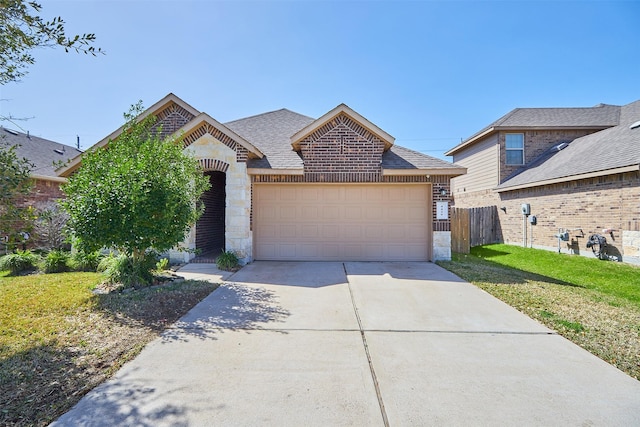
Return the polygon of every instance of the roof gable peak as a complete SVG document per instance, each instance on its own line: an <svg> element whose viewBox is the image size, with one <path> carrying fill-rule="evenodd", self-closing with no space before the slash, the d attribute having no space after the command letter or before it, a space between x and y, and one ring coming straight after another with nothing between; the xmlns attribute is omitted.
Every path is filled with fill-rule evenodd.
<svg viewBox="0 0 640 427"><path fill-rule="evenodd" d="M394 144L395 138L383 130L343 103L337 106L290 137L291 144L296 151L300 151L300 142L305 138L339 116L343 114L364 128L381 139L385 145L385 152Z"/></svg>

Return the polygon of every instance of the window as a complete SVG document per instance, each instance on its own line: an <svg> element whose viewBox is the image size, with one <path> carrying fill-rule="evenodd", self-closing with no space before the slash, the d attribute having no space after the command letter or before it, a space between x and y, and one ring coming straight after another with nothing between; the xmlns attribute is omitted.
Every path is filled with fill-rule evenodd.
<svg viewBox="0 0 640 427"><path fill-rule="evenodd" d="M506 134L505 138L506 156L506 165L524 165L524 134Z"/></svg>

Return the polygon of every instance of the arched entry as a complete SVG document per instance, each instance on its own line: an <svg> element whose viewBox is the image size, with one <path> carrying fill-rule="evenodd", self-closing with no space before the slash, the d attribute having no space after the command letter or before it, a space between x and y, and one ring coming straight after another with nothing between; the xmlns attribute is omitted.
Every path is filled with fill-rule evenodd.
<svg viewBox="0 0 640 427"><path fill-rule="evenodd" d="M198 251L198 257L205 257L210 258L215 257L226 250L225 245L225 227L226 173L219 171L208 171L204 173L209 179L211 187L208 191L204 193L201 199L204 204L204 212L196 224L196 248Z"/></svg>

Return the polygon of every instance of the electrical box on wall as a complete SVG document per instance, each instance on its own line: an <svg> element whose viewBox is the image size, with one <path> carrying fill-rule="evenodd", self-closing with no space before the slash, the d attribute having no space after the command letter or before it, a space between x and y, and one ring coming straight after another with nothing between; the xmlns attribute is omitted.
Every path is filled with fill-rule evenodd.
<svg viewBox="0 0 640 427"><path fill-rule="evenodd" d="M526 203L523 203L521 206L521 213L524 215L530 215L530 204Z"/></svg>
<svg viewBox="0 0 640 427"><path fill-rule="evenodd" d="M537 225L537 217L535 215L531 215L529 218L529 223L532 225Z"/></svg>

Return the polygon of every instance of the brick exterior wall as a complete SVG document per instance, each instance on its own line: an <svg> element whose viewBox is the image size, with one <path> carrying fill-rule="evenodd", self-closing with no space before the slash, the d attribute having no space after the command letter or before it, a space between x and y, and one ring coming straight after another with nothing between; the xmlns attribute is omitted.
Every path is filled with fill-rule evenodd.
<svg viewBox="0 0 640 427"><path fill-rule="evenodd" d="M157 131L161 126L161 138L163 139L173 134L195 117L195 116L183 108L176 104L172 103L164 109L156 114L157 121L152 129Z"/></svg>
<svg viewBox="0 0 640 427"><path fill-rule="evenodd" d="M352 120L345 114L340 114L300 142L301 155L304 161L304 171L306 182L380 182L382 174L381 166L382 156L384 149L384 142L363 127Z"/></svg>
<svg viewBox="0 0 640 427"><path fill-rule="evenodd" d="M542 153L553 146L562 142L570 142L577 138L596 132L597 130L583 130L537 130L519 131L515 130L503 131L498 131L498 140L500 148L500 172L499 177L501 183L513 173L522 167L522 165L506 165L505 142L505 135L509 133L519 133L524 134L524 157L525 165L539 157Z"/></svg>
<svg viewBox="0 0 640 427"><path fill-rule="evenodd" d="M50 201L64 198L65 196L60 187L63 183L36 179L33 182L33 186L30 194L18 201L18 205L23 206L31 206L36 207L44 204Z"/></svg>
<svg viewBox="0 0 640 427"><path fill-rule="evenodd" d="M528 246L533 236L533 246L549 249L557 250L558 241L554 236L560 228L571 230L581 228L585 237L578 231L570 231L570 242L561 242L561 251L591 256L591 250L585 247L590 234L597 233L605 236L613 254L626 262L640 263L640 172L630 172L548 185L500 193L489 190L455 195L455 207L462 208L489 206L494 205L498 207L499 221L498 227L505 243L523 245L523 219L520 211L522 203L529 203L531 207L531 214L537 216L537 225L533 226L533 235L530 234L531 227L527 224ZM603 234L602 229L614 229L613 235ZM499 208L506 207L506 213Z"/></svg>
<svg viewBox="0 0 640 427"><path fill-rule="evenodd" d="M499 204L500 198L496 192L492 189L483 190L472 192L455 192L453 200L453 208L467 208L491 206Z"/></svg>

